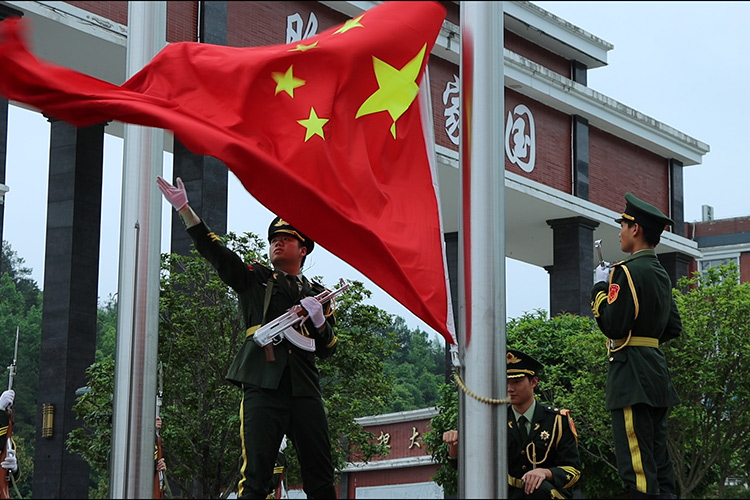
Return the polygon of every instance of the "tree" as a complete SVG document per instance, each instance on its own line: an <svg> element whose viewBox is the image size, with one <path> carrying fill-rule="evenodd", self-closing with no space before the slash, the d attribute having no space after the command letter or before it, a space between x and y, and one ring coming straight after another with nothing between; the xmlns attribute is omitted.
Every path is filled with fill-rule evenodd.
<svg viewBox="0 0 750 500"><path fill-rule="evenodd" d="M42 293L31 276L31 270L23 265L24 261L11 248L9 243L4 241L2 245L2 273L0 277L0 362L3 367L10 365L13 359L17 327L19 332L19 341L17 363L17 370L13 386L16 393L14 404L14 438L17 443L19 463L23 473L18 485L19 490L24 497L29 497L31 493L33 470L34 445L36 434L36 399L39 376L39 358L41 339L42 309ZM8 374L6 369L6 384Z"/></svg>
<svg viewBox="0 0 750 500"><path fill-rule="evenodd" d="M745 405L750 398L750 361L747 354L750 350L750 283L740 283L737 265L732 263L708 269L704 274L698 273L679 279L675 297L683 322L683 334L663 347L677 391L683 403L673 409L669 418L669 445L675 466L675 474L681 498L704 497L710 493L718 498L726 498L725 484L727 479L736 475L747 477L747 452L750 448L750 416Z"/></svg>
<svg viewBox="0 0 750 500"><path fill-rule="evenodd" d="M112 434L112 417L113 413L112 400L115 362L111 355L93 364L86 371L87 386L88 390L78 397L73 409L84 424L71 432L66 441L66 447L69 452L80 455L90 466L90 486L89 498L109 498L109 479L108 468Z"/></svg>
<svg viewBox="0 0 750 500"><path fill-rule="evenodd" d="M393 320L392 329L399 348L386 361L386 372L394 381L394 390L385 407L386 413L412 410L432 406L438 401L438 388L445 378L445 356L443 344L434 339L430 339L428 333L418 329L410 330L402 318L397 317Z"/></svg>
<svg viewBox="0 0 750 500"><path fill-rule="evenodd" d="M436 407L438 414L430 420L430 429L424 435L427 452L431 454L434 461L442 465L433 478L435 482L443 487L445 493L449 495L456 495L458 488L458 475L457 470L448 464L448 449L442 440L443 433L449 430L458 428L458 386L453 381L440 385L439 392L439 397Z"/></svg>

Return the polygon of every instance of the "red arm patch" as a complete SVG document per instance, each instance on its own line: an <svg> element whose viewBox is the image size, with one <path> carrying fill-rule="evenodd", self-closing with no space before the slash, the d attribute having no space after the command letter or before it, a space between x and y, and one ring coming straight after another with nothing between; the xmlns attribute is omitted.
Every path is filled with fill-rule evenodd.
<svg viewBox="0 0 750 500"><path fill-rule="evenodd" d="M611 284L609 288L607 300L608 304L610 304L614 302L617 298L620 290L620 286L617 284Z"/></svg>

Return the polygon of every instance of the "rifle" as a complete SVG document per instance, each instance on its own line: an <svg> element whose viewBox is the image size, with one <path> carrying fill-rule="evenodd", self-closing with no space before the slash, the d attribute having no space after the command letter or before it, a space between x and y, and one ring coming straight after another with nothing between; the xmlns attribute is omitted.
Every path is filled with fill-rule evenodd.
<svg viewBox="0 0 750 500"><path fill-rule="evenodd" d="M153 499L160 499L164 498L164 492L166 491L168 498L172 498L171 490L167 481L166 476L164 471L155 471ZM156 417L160 418L160 407L162 406L163 386L163 367L162 362L159 362L158 369L158 385L156 403ZM156 429L156 463L163 458L162 441L159 429Z"/></svg>
<svg viewBox="0 0 750 500"><path fill-rule="evenodd" d="M17 497L22 498L17 488L13 477L13 473L0 466L0 498L5 499L10 499L9 489L9 485L12 481ZM8 390L13 389L13 383L16 372L20 327L17 326L15 341L14 353L12 363L8 366L9 374ZM12 446L13 414L12 407L5 408L9 415L6 437L6 443L0 455L0 462L5 460L8 448Z"/></svg>
<svg viewBox="0 0 750 500"><path fill-rule="evenodd" d="M253 336L254 341L261 347L265 348L266 358L269 362L275 361L271 344L275 345L279 343L285 338L297 347L313 353L316 349L315 340L302 334L294 329L308 319L307 313L303 317L304 309L301 305L294 305L283 314L267 323L256 330ZM340 287L332 291L327 290L315 296L316 300L323 304L329 301L347 289L349 285L344 279L340 279Z"/></svg>
<svg viewBox="0 0 750 500"><path fill-rule="evenodd" d="M602 250L602 239L597 239L599 240L595 240L594 245L596 251L599 258L599 262L598 267L612 267L610 266L606 266L605 264L606 262L603 257Z"/></svg>

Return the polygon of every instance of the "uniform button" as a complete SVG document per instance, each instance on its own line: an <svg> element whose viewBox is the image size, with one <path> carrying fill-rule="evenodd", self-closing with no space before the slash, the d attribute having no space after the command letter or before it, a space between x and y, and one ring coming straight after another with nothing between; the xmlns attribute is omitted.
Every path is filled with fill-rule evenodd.
<svg viewBox="0 0 750 500"><path fill-rule="evenodd" d="M522 470L526 470L527 468L526 464L525 466L524 464L522 467Z"/></svg>
<svg viewBox="0 0 750 500"><path fill-rule="evenodd" d="M292 352L292 351L290 348L288 352L290 355Z"/></svg>
<svg viewBox="0 0 750 500"><path fill-rule="evenodd" d="M609 360L611 362L615 359L612 357L610 357Z"/></svg>
<svg viewBox="0 0 750 500"><path fill-rule="evenodd" d="M521 455L525 455L525 451L523 451L522 450Z"/></svg>

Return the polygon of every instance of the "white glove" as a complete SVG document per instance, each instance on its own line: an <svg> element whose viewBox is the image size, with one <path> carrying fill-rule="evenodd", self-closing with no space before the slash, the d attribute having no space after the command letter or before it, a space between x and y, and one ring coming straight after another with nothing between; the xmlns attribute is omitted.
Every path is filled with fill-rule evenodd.
<svg viewBox="0 0 750 500"><path fill-rule="evenodd" d="M15 392L11 389L12 390L7 390L3 392L0 396L0 407L4 410L10 407L14 403Z"/></svg>
<svg viewBox="0 0 750 500"><path fill-rule="evenodd" d="M322 304L314 297L307 296L301 299L300 303L307 312L313 323L315 327L319 329L323 326L325 322L325 318L323 312Z"/></svg>
<svg viewBox="0 0 750 500"><path fill-rule="evenodd" d="M5 459L0 464L5 469L15 473L18 469L16 454L15 450L13 449L10 440L7 444L8 447Z"/></svg>
<svg viewBox="0 0 750 500"><path fill-rule="evenodd" d="M176 186L174 186L159 176L157 176L157 185L160 190L169 203L178 211L184 207L188 202L185 186L180 177L176 177Z"/></svg>
<svg viewBox="0 0 750 500"><path fill-rule="evenodd" d="M609 262L604 262L595 268L595 278L594 283L604 281L608 281L611 270Z"/></svg>

